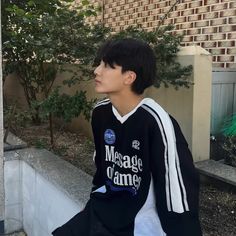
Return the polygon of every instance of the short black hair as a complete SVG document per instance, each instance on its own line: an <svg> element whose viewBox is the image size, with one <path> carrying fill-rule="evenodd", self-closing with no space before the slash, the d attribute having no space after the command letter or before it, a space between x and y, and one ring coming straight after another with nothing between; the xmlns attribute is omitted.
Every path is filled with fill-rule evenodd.
<svg viewBox="0 0 236 236"><path fill-rule="evenodd" d="M96 57L95 63L98 64L98 62L102 61L110 66L114 69L114 65L122 66L122 73L128 71L132 71L136 73L136 79L132 85L131 90L137 94L142 94L147 87L152 86L156 78L156 58L154 52L150 46L145 42L137 39L131 38L125 38L123 39L117 39L109 40L102 46L98 52L97 59Z"/></svg>

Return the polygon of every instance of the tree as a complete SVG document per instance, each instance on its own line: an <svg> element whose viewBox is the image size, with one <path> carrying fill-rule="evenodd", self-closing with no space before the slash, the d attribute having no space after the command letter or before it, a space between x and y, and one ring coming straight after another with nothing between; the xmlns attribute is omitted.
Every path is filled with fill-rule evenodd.
<svg viewBox="0 0 236 236"><path fill-rule="evenodd" d="M12 0L3 2L3 57L5 61L5 74L16 72L23 87L29 108L33 111L32 118L35 123L40 123L39 108L39 101L48 97L51 92L57 73L67 70L63 65L75 63L79 71L83 71L83 75L89 71L83 66L88 64L91 60L91 55L94 55L96 50L96 42L100 41L102 35L97 34L99 26L91 27L85 23L85 17L96 14L96 9L86 1L82 1L82 4L75 8L70 4L74 1L68 0L63 1L57 0L27 0L21 1ZM78 81L84 78L74 71L71 71L71 81ZM86 103L87 101L82 95L80 103Z"/></svg>
<svg viewBox="0 0 236 236"><path fill-rule="evenodd" d="M70 74L70 78L62 83L70 86L87 78L90 72L92 58L99 45L107 31L102 29L100 25L91 26L85 23L85 18L92 15L96 15L96 10L87 0L81 1L82 5L73 6L73 0L66 0L62 1L58 0L25 0L21 1L13 0L3 2L3 57L5 61L5 76L15 71L24 89L26 99L32 115L32 121L38 125L41 121L40 113L44 112L49 118L51 137L51 142L53 145L52 115L61 116L64 120L69 121L69 117L78 116L82 111L88 119L88 109L91 109L93 100L88 101L84 91L76 91L73 95L60 94L59 87L53 88L54 83L57 74L65 71ZM60 102L76 104L76 109L68 110L62 109L63 105ZM78 70L70 70L66 65L75 64ZM64 107L73 107L64 105Z"/></svg>
<svg viewBox="0 0 236 236"><path fill-rule="evenodd" d="M32 113L32 119L34 123L40 123L40 114L42 113L48 117L50 122L52 142L53 144L52 116L56 116L68 121L82 113L88 118L94 100L88 101L84 91L77 91L73 94L62 94L59 87L53 87L57 74L65 71L70 74L70 78L62 82L65 85L72 86L77 83L91 78L91 72L93 68L93 64L97 50L102 43L108 38L113 38L132 37L141 39L147 42L153 47L157 59L158 77L155 84L158 88L162 82L167 86L170 84L176 87L180 86L184 86L188 87L189 81L184 78L191 73L191 67L182 67L175 61L176 57L182 37L171 33L172 26L163 27L159 27L153 31L148 32L140 27L130 27L118 33L112 35L110 29L98 24L92 26L86 23L86 18L92 15L96 15L97 10L86 0L81 1L81 5L73 5L74 0L24 0L20 1L14 0L3 0L3 22L2 26L3 36L3 58L5 62L5 75L13 72L17 73L19 79L24 89L28 105ZM73 64L76 69L72 70L67 65Z"/></svg>

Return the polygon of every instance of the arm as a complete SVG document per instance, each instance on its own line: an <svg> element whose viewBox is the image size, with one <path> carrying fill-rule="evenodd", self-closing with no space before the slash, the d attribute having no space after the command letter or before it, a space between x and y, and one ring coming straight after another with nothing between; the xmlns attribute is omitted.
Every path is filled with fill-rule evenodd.
<svg viewBox="0 0 236 236"><path fill-rule="evenodd" d="M151 166L154 183L154 186L156 198L156 207L164 230L168 236L201 236L201 231L198 216L198 204L199 182L199 177L194 167L193 160L186 141L176 121L172 118L168 121L160 121L159 126L157 123L152 130L151 155Z"/></svg>
<svg viewBox="0 0 236 236"><path fill-rule="evenodd" d="M92 119L91 123L93 135L95 147L94 155L93 159L95 163L96 169L96 171L92 181L93 185L92 191L93 191L98 188L104 185L103 177L101 169L101 165L100 148L101 148L99 144L99 129L98 122L96 119L96 114L93 110L92 117Z"/></svg>

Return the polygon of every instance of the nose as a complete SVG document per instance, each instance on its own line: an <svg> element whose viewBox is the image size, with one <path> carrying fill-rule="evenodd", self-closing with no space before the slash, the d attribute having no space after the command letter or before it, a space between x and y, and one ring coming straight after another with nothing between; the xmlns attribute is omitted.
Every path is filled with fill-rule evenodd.
<svg viewBox="0 0 236 236"><path fill-rule="evenodd" d="M99 74L101 70L100 71L101 66L100 65L96 67L94 71L95 76L96 75L100 75Z"/></svg>

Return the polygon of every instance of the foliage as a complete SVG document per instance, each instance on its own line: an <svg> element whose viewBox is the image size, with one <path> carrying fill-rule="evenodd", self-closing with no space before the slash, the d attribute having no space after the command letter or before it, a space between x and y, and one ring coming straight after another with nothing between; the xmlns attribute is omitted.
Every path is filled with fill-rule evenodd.
<svg viewBox="0 0 236 236"><path fill-rule="evenodd" d="M52 115L56 115L68 121L73 117L83 112L88 119L89 115L88 109L93 101L86 101L84 92L78 92L70 96L59 93L58 88L54 91L53 87L57 73L67 72L71 77L62 83L72 86L75 83L83 80L91 74L92 61L100 42L106 38L105 35L108 29L104 29L99 25L91 26L85 23L86 16L96 15L97 9L86 0L81 1L81 5L74 5L72 0L25 0L21 1L13 0L5 0L2 5L3 13L2 11L3 58L5 62L4 71L4 77L13 72L18 75L20 82L23 87L28 105L31 111L31 116L34 123L39 124L41 121L40 113L44 112L48 116L50 125L51 143L53 145ZM66 64L75 64L81 73L77 73L67 69ZM71 108L70 112L67 108Z"/></svg>
<svg viewBox="0 0 236 236"><path fill-rule="evenodd" d="M176 60L178 50L179 52L179 47L183 37L183 35L176 35L171 32L174 26L172 25L167 26L159 27L152 31L148 31L138 26L134 27L132 26L112 36L112 38L118 38L131 37L143 40L147 42L154 50L156 56L157 62L157 78L155 84L156 87L160 87L161 83L162 83L167 87L172 84L176 89L180 86L188 87L191 83L188 78L192 71L192 66L182 67Z"/></svg>
<svg viewBox="0 0 236 236"><path fill-rule="evenodd" d="M20 130L25 127L25 124L29 122L31 120L31 116L29 112L28 111L24 111L17 109L16 104L9 106L4 106L4 111L3 109L4 117L4 126L5 132L4 137L4 141L8 140L7 139L8 134L10 131L16 133L20 133Z"/></svg>
<svg viewBox="0 0 236 236"><path fill-rule="evenodd" d="M54 0L49 1L43 0L28 0L20 1L13 0L9 1L3 1L3 58L5 62L4 76L13 72L17 73L24 90L29 107L34 110L32 119L37 123L40 122L39 111L39 106L36 106L37 102L48 97L52 89L57 73L67 70L62 66L66 63L76 63L83 73L88 72L83 65L88 65L98 46L95 42L99 42L106 31L98 30L100 26L91 27L85 23L85 17L96 14L96 9L87 1L82 1L82 5L77 6L76 8L71 5L72 0L64 0L66 1ZM72 81L79 81L83 78L77 74L71 74Z"/></svg>
<svg viewBox="0 0 236 236"><path fill-rule="evenodd" d="M233 114L230 118L226 120L222 129L222 131L225 137L225 139L222 146L225 151L226 151L225 160L226 163L235 167L236 167L236 114Z"/></svg>
<svg viewBox="0 0 236 236"><path fill-rule="evenodd" d="M228 164L232 166L236 167L236 136L229 136L228 138L227 136L224 142L222 148L223 146L223 148L226 152L225 158L224 159L226 164Z"/></svg>
<svg viewBox="0 0 236 236"><path fill-rule="evenodd" d="M231 136L236 136L236 114L233 114L231 117L224 122L224 125L222 129L224 135L228 137Z"/></svg>
<svg viewBox="0 0 236 236"><path fill-rule="evenodd" d="M86 95L85 91L76 92L73 96L68 95L64 93L63 94L59 94L59 90L55 89L49 96L46 100L42 101L40 105L44 115L45 114L47 115L50 113L54 114L55 116L59 118L63 118L66 122L69 122L73 119L71 118L78 117L82 111L86 119L89 119L92 108L95 101L96 100L87 101Z"/></svg>

